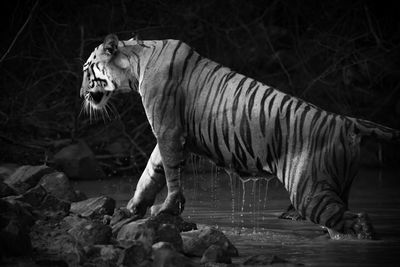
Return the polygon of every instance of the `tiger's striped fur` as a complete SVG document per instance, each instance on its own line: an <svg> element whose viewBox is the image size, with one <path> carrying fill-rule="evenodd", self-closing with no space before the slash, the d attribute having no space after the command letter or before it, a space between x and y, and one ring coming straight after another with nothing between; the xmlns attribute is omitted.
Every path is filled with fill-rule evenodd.
<svg viewBox="0 0 400 267"><path fill-rule="evenodd" d="M139 181L134 196L128 204L129 209L142 217L153 203L157 193L167 184L168 194L160 212L182 213L184 201L180 183L182 168L189 151L207 157L220 166L246 177L275 175L289 192L291 201L299 213L313 222L341 232L357 234L365 238L371 237L371 230L360 227L360 216L349 211L347 203L350 186L358 169L360 139L364 136L375 136L380 139L399 142L400 132L371 122L330 113L300 99L293 97L203 57L183 42L174 40L150 41L118 41L116 36L110 35L91 55L84 66L84 76L81 93L93 109L104 109L109 98L115 92L137 91L141 96L146 115L157 140L157 144Z"/></svg>

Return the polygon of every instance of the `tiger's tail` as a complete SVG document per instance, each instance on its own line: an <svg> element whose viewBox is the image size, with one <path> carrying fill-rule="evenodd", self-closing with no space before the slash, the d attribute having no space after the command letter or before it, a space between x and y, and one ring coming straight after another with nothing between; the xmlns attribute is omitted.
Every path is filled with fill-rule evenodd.
<svg viewBox="0 0 400 267"><path fill-rule="evenodd" d="M354 124L355 122L356 129L358 129L361 136L372 137L374 137L380 140L397 143L400 143L400 130L398 130L384 126L383 125L366 120L354 118L349 118Z"/></svg>

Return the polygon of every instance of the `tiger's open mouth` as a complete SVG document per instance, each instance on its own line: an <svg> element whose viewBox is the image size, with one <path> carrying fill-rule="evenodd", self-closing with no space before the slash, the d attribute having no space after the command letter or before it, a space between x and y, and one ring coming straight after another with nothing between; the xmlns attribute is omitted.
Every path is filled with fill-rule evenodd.
<svg viewBox="0 0 400 267"><path fill-rule="evenodd" d="M99 104L103 98L104 95L106 95L102 92L100 91L97 91L93 92L89 92L89 99L95 104Z"/></svg>

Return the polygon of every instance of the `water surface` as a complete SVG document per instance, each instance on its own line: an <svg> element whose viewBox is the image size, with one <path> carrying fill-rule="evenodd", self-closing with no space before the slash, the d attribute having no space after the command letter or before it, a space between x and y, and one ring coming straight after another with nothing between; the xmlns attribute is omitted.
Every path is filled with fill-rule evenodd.
<svg viewBox="0 0 400 267"><path fill-rule="evenodd" d="M270 254L277 255L289 260L302 263L308 266L400 266L400 170L388 170L362 169L353 185L350 197L350 208L355 211L364 211L368 213L380 238L376 241L337 241L329 240L323 230L318 226L306 221L295 221L281 220L277 218L290 204L287 193L277 180L263 180L242 182L236 177L231 178L223 171L213 168L211 173L200 173L196 171L185 175L183 183L186 200L185 210L183 215L187 220L202 224L214 226L223 230L239 250L240 257L233 262L240 262L245 257L258 254ZM103 195L107 195L114 198L117 202L117 206L125 206L133 194L137 180L132 178L114 178L110 180L77 182L74 186L86 193L89 197ZM165 196L165 191L160 196L158 201L162 201Z"/></svg>

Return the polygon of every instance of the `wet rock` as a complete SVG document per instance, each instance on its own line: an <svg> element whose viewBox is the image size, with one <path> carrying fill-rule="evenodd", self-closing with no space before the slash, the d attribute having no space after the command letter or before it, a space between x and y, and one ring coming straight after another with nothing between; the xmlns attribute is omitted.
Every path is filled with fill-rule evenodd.
<svg viewBox="0 0 400 267"><path fill-rule="evenodd" d="M74 225L68 232L72 236L74 237L76 241L82 244L82 246L89 246L99 244L110 244L110 239L112 235L111 227L107 226L98 221L91 221L84 219Z"/></svg>
<svg viewBox="0 0 400 267"><path fill-rule="evenodd" d="M14 189L20 194L24 193L27 190L37 185L38 181L45 175L55 171L48 166L42 165L34 166L26 165L20 167L9 177L5 180L5 184L6 183Z"/></svg>
<svg viewBox="0 0 400 267"><path fill-rule="evenodd" d="M168 224L162 224L157 227L156 232L156 234L153 243L160 242L167 242L173 245L176 250L180 252L183 251L183 245L182 238L181 238L179 230L174 226L176 225Z"/></svg>
<svg viewBox="0 0 400 267"><path fill-rule="evenodd" d="M9 163L4 163L0 165L0 181L4 181L5 180L12 175L19 166L17 164Z"/></svg>
<svg viewBox="0 0 400 267"><path fill-rule="evenodd" d="M257 255L247 258L243 263L243 265L250 265L263 266L268 265L287 266L303 266L303 264L299 263L293 263L284 259L281 258L275 255Z"/></svg>
<svg viewBox="0 0 400 267"><path fill-rule="evenodd" d="M163 224L171 224L175 226L178 230L180 232L195 230L197 229L197 225L195 223L189 222L184 221L182 217L180 216L176 216L165 213L163 213L156 216L153 216L149 218L150 222L158 225Z"/></svg>
<svg viewBox="0 0 400 267"><path fill-rule="evenodd" d="M170 243L169 242L159 241L161 242L154 243L152 246L152 250L154 251L159 249L163 249L166 248L164 249L174 250L176 251L175 247Z"/></svg>
<svg viewBox="0 0 400 267"><path fill-rule="evenodd" d="M64 173L60 172L53 172L42 177L39 182L38 184L42 186L49 194L51 194L61 200L67 201L70 202L75 201L75 193L73 190L68 178Z"/></svg>
<svg viewBox="0 0 400 267"><path fill-rule="evenodd" d="M12 188L7 184L0 181L0 198L6 197L8 196L17 195L18 193Z"/></svg>
<svg viewBox="0 0 400 267"><path fill-rule="evenodd" d="M93 219L96 218L101 219L105 215L112 215L114 211L115 205L115 200L106 196L99 197L91 198L81 201L72 203L70 211L73 213L78 214L84 217L88 217Z"/></svg>
<svg viewBox="0 0 400 267"><path fill-rule="evenodd" d="M152 225L148 224L148 219L139 219L141 220L134 221L124 225L122 227L118 233L117 238L118 241L138 241L149 247L151 247L155 238L156 232L154 225Z"/></svg>
<svg viewBox="0 0 400 267"><path fill-rule="evenodd" d="M203 264L211 262L220 263L225 263L229 264L232 263L231 258L228 254L226 250L217 245L212 245L207 248L202 257L200 263Z"/></svg>
<svg viewBox="0 0 400 267"><path fill-rule="evenodd" d="M152 255L153 261L153 267L174 267L178 266L193 267L201 266L190 259L181 254L176 251L172 245L165 245L169 243L165 243L163 244L157 243L153 246L153 257Z"/></svg>
<svg viewBox="0 0 400 267"><path fill-rule="evenodd" d="M95 158L94 154L84 141L79 142L65 147L55 154L54 159L56 165L58 169L62 170L69 178L74 179L83 179L87 180L100 179L105 178L105 175Z"/></svg>
<svg viewBox="0 0 400 267"><path fill-rule="evenodd" d="M183 242L183 250L186 255L197 256L201 257L207 248L212 245L216 245L220 247L230 256L238 256L238 251L236 248L221 231L215 229L211 227L206 227L202 229L189 232L181 233L182 238Z"/></svg>
<svg viewBox="0 0 400 267"><path fill-rule="evenodd" d="M177 251L182 251L182 239L180 235L179 229L173 224L170 223L175 220L170 217L164 216L158 216L154 217L151 217L130 222L127 224L123 225L117 235L117 240L136 240L141 242L148 246L150 246L155 243L162 241L171 243ZM177 218L175 221L179 221Z"/></svg>
<svg viewBox="0 0 400 267"><path fill-rule="evenodd" d="M32 250L32 246L29 234L29 230L24 224L20 222L15 219L11 219L0 231L0 250L7 256L26 256L31 254Z"/></svg>
<svg viewBox="0 0 400 267"><path fill-rule="evenodd" d="M138 241L133 241L122 251L119 257L117 264L117 266L129 266L127 267L133 266L143 266L143 267L147 266L151 267L152 265L150 260L151 258L151 247L149 247Z"/></svg>

